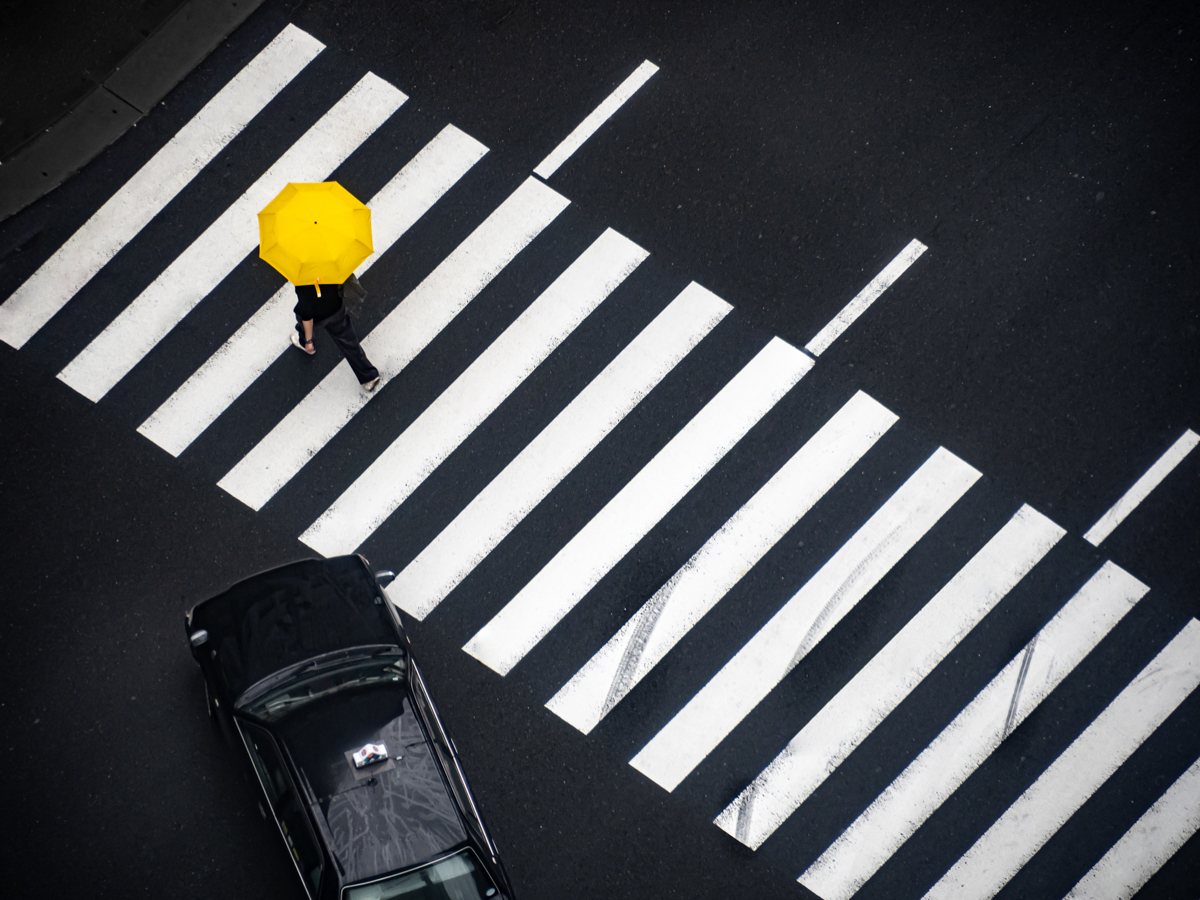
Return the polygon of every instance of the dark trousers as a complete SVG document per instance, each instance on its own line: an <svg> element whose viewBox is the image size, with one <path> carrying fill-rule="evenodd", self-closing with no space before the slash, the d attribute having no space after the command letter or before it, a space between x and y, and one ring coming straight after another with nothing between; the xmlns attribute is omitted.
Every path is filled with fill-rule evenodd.
<svg viewBox="0 0 1200 900"><path fill-rule="evenodd" d="M314 322L314 328L319 325L325 328L352 369L360 385L379 377L379 372L370 362L361 347L350 317L344 305L336 313L324 319ZM298 318L296 328L303 343L304 337L303 326Z"/></svg>

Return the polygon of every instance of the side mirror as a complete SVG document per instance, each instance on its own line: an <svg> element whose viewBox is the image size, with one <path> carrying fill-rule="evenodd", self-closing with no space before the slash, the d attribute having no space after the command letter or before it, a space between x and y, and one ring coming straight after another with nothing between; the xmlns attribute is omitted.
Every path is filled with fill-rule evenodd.
<svg viewBox="0 0 1200 900"><path fill-rule="evenodd" d="M396 577L395 572L388 570L375 571L374 576L379 583L381 587L386 587Z"/></svg>

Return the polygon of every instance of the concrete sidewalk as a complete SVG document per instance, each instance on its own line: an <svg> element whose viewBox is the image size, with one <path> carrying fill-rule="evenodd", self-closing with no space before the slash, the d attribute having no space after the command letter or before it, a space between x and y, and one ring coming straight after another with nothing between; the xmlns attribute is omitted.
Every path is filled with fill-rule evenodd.
<svg viewBox="0 0 1200 900"><path fill-rule="evenodd" d="M5 69L13 70L0 123L0 220L6 219L64 182L142 118L264 1L252 0L157 0L123 9L120 2L106 3L92 19L76 15L69 23L55 19L62 12L53 3L43 4L19 24L26 43L14 45L5 55Z"/></svg>

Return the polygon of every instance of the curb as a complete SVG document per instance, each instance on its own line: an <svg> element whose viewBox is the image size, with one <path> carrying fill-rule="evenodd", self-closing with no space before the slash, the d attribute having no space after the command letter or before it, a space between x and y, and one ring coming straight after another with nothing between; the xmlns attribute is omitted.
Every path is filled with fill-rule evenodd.
<svg viewBox="0 0 1200 900"><path fill-rule="evenodd" d="M262 4L264 0L188 0L148 37L108 77L48 129L18 150L0 169L0 221L7 219L63 183L145 116L161 100Z"/></svg>

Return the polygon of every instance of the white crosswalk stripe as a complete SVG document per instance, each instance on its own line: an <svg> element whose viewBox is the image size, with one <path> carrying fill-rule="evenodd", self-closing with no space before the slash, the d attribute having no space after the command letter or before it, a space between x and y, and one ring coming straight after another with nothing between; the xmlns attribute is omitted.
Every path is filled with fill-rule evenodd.
<svg viewBox="0 0 1200 900"><path fill-rule="evenodd" d="M205 105L193 118L94 214L67 242L0 306L0 339L18 349L35 334L175 197L285 87L325 48L320 42L290 24Z"/></svg>
<svg viewBox="0 0 1200 900"><path fill-rule="evenodd" d="M569 543L465 646L466 651L503 675L512 669L598 582L811 368L812 361L777 337L740 371ZM570 718L570 711L551 706L552 710L586 732L591 729Z"/></svg>
<svg viewBox="0 0 1200 900"><path fill-rule="evenodd" d="M1066 534L1063 529L1025 505L922 610L798 733L772 762L716 819L717 826L756 850L898 704L1034 566Z"/></svg>
<svg viewBox="0 0 1200 900"><path fill-rule="evenodd" d="M925 895L925 900L990 900L1093 793L1176 708L1200 683L1200 621L1193 619L1181 631L1112 702Z"/></svg>
<svg viewBox="0 0 1200 900"><path fill-rule="evenodd" d="M1097 547L1164 479L1200 442L1200 436L1188 428L1184 433L1125 494L1082 537Z"/></svg>
<svg viewBox="0 0 1200 900"><path fill-rule="evenodd" d="M611 229L606 231L507 328L370 466L299 539L325 556L353 552L482 421L645 259L647 252Z"/></svg>
<svg viewBox="0 0 1200 900"><path fill-rule="evenodd" d="M174 456L178 456L238 398L290 345L286 337L293 325L294 289L287 283L142 424L137 430ZM452 125L446 127L367 203L373 209L372 222L374 252L357 270L362 275L487 152L487 148Z"/></svg>
<svg viewBox="0 0 1200 900"><path fill-rule="evenodd" d="M657 385L730 310L729 305L693 282L620 353L398 576L388 590L399 606L413 617L423 620L468 573Z"/></svg>
<svg viewBox="0 0 1200 900"><path fill-rule="evenodd" d="M816 335L806 345L805 350L818 357L899 278L927 249L922 243L914 239Z"/></svg>
<svg viewBox="0 0 1200 900"><path fill-rule="evenodd" d="M445 624L468 655L506 676L541 642L558 665L553 675L520 667L553 714L596 742L642 718L630 765L668 791L712 778L708 756L735 753L733 731L762 743L747 718L770 695L820 667L806 657L856 605L893 602L893 568L920 568L914 556L944 553L929 532L980 512L976 542L955 556L955 576L918 575L923 603L854 672L840 673L817 714L778 729L736 784L702 788L720 801L713 824L749 848L768 851L789 841L786 824L826 801L829 778L853 768L864 753L886 752L903 770L848 827L824 834L825 849L797 879L824 900L849 899L904 847L926 841L917 831L1138 604L1148 588L1085 545L1092 576L999 671L974 669L982 688L925 747L875 749L867 739L879 728L903 727L894 712L972 637L1057 565L1066 531L1033 509L979 497L977 469L919 438L899 489L864 510L859 491L914 437L877 401L807 376L819 358L928 248L914 239L801 350L729 316L731 305L693 282L659 297L638 298L632 286L658 276L646 250L600 223L589 246L535 298L520 297L524 310L405 426L384 432L374 458L335 473L347 487L298 538L321 555L351 553L367 541L424 544L387 589L393 604L423 620L448 599ZM96 402L127 377L130 395L150 380L137 365L256 248L256 214L287 182L321 180L340 166L408 100L399 89L368 73L267 169L179 255L63 368L58 378ZM325 50L321 43L289 24L0 306L0 339L18 349L38 332L51 339L63 318L55 316L131 241L155 241L154 218L233 142ZM1200 684L1200 622L1192 620L954 864L926 897L994 897L1102 787L1127 775L1125 762ZM532 176L489 213L361 342L387 384L438 338L515 259L541 266L539 242L571 202ZM284 284L180 385L155 385L138 431L172 455L202 456L215 441L196 441L236 403L256 403L272 388L262 376L287 351L295 292ZM304 467L370 402L343 360L271 428L240 436L254 444L217 484L257 511L292 481L310 491L318 478ZM617 428L634 411L650 422L696 368L720 357L724 340L760 350L680 429L655 421L657 450L576 534L560 536L547 563L507 539L521 523L562 532L557 500L568 477L611 462L636 463ZM448 124L402 167L358 153L350 163L389 180L371 199L375 252L358 270L384 272L420 234L423 218L449 193L469 203L462 181L490 151ZM1200 760L1175 781L1074 887L1068 898L1130 898L1200 827ZM722 491L728 467L788 439L788 460L759 476L747 468L737 511L685 552L647 563L645 588L625 592L617 622L572 611L659 526L690 516L691 500ZM772 565L793 529L836 527L841 544L754 634L705 635L705 627ZM623 347L587 363L600 371L557 412L521 449L479 448L494 420L573 361L584 331L622 318ZM408 535L400 514L421 484L438 490L461 476L461 456L489 452L497 474L440 525ZM546 179L658 70L646 61L534 171ZM1199 441L1190 429L1084 537L1097 546ZM518 573L489 620L454 590L486 560ZM686 689L672 681L675 661L692 662L722 640L721 656ZM382 403L340 441L385 424ZM565 633L579 624L592 630L586 652ZM643 697L662 689L647 707L665 713L653 723L638 710ZM290 491L265 514L292 516ZM123 388L108 403L130 403ZM820 417L803 420L810 400Z"/></svg>
<svg viewBox="0 0 1200 900"><path fill-rule="evenodd" d="M673 790L867 593L978 479L981 473L940 447L792 598L634 758L630 764L667 790Z"/></svg>
<svg viewBox="0 0 1200 900"><path fill-rule="evenodd" d="M826 900L847 900L985 760L1144 595L1149 589L1111 562L1104 565L971 702L801 876L799 882Z"/></svg>
<svg viewBox="0 0 1200 900"><path fill-rule="evenodd" d="M1155 873L1175 854L1184 843L1200 830L1200 759L1197 759L1074 887L1064 900L1130 900Z"/></svg>
<svg viewBox="0 0 1200 900"><path fill-rule="evenodd" d="M693 556L548 703L550 709L585 732L593 728L774 545L855 464L896 421L896 416L860 391L749 500Z"/></svg>
<svg viewBox="0 0 1200 900"><path fill-rule="evenodd" d="M590 137L654 74L658 71L658 67L648 61L644 61L615 90L534 169L535 174L544 179L548 179Z"/></svg>
<svg viewBox="0 0 1200 900"><path fill-rule="evenodd" d="M406 101L406 95L372 74L366 75L243 194L58 375L61 380L91 400L98 401L191 311L258 243L257 213L290 182L314 182L323 180Z"/></svg>
<svg viewBox="0 0 1200 900"><path fill-rule="evenodd" d="M492 279L563 211L569 201L531 177L506 200L361 342L385 382L396 376ZM366 394L361 391L344 360L248 454L218 482L219 486L256 511L268 501L377 394Z"/></svg>

